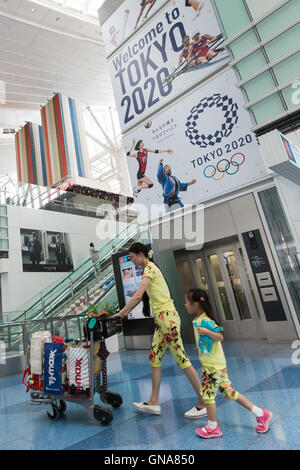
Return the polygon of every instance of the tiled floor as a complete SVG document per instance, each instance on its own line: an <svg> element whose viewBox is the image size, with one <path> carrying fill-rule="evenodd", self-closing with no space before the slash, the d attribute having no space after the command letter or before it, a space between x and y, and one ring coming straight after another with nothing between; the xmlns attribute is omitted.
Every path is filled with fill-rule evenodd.
<svg viewBox="0 0 300 470"><path fill-rule="evenodd" d="M151 450L252 449L279 450L300 449L300 365L293 365L291 345L271 345L263 341L230 341L223 344L227 359L229 375L236 389L247 396L254 403L272 410L274 417L269 433L259 436L255 431L256 422L254 416L235 403L226 401L220 394L217 399L218 417L223 433L223 438L211 440L201 440L194 432L195 428L206 424L206 418L199 420L186 420L183 413L196 404L193 391L184 374L174 363L172 356L167 352L163 362L163 378L161 392L162 416L145 415L132 408L132 401L143 401L148 399L151 386L151 371L147 361L147 351L123 351L110 355L108 360L109 370L109 388L122 395L124 402L121 408L113 411L114 419L109 426L103 426L89 421L85 409L73 403L68 403L66 416L58 422L52 422L47 416L47 408L30 406L29 402L30 398L21 384L21 376L16 376L0 379L0 450L17 449L23 450L32 449L81 449L132 450L147 449ZM200 375L201 370L194 346L190 345L185 349Z"/></svg>

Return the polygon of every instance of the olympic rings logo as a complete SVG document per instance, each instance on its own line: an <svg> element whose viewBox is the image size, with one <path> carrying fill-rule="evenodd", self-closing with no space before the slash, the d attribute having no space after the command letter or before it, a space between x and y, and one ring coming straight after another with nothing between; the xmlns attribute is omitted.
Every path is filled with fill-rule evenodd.
<svg viewBox="0 0 300 470"><path fill-rule="evenodd" d="M212 179L215 181L219 181L223 179L226 174L230 176L237 174L241 166L245 163L246 157L243 153L236 153L231 157L230 162L228 159L224 159L220 160L216 166L212 165L208 165L204 170L203 175L208 179ZM233 159L238 156L242 156L242 161L239 163ZM220 178L215 176L217 172L221 173ZM233 171L228 171L232 168L233 166ZM209 169L213 169L210 172Z"/></svg>
<svg viewBox="0 0 300 470"><path fill-rule="evenodd" d="M234 102L234 100L227 95L223 96L219 94L215 94L212 96L203 98L197 105L193 107L190 114L187 119L185 133L193 146L197 145L202 148L206 148L221 143L224 138L230 136L239 119L238 112L239 108L238 104ZM208 109L212 109L214 107L221 110L224 114L224 121L220 129L206 136L197 128L197 122Z"/></svg>

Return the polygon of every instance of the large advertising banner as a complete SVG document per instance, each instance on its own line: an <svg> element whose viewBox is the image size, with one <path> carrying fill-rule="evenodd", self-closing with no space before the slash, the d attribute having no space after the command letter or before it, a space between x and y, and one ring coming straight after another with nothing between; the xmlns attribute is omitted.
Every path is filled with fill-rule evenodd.
<svg viewBox="0 0 300 470"><path fill-rule="evenodd" d="M174 104L160 112L151 120L131 131L125 137L125 147L127 154L129 171L136 198L136 203L146 205L149 210L156 205L162 205L165 212L190 204L198 203L243 186L264 176L267 172L255 136L251 130L252 124L249 114L244 108L243 96L238 88L233 86L235 82L235 74L231 69L227 69L202 87L196 89Z"/></svg>
<svg viewBox="0 0 300 470"><path fill-rule="evenodd" d="M182 93L213 73L228 60L228 55L223 46L224 41L212 7L210 1L206 0L201 3L202 7L196 15L189 1L179 0L174 0L163 9L159 18L154 18L109 60L109 64L115 99L118 111L122 132L130 128L155 111L162 107Z"/></svg>
<svg viewBox="0 0 300 470"><path fill-rule="evenodd" d="M21 229L21 242L23 269L24 272L68 272L74 269L71 253L70 238L68 234L57 232L51 232L29 229Z"/></svg>
<svg viewBox="0 0 300 470"><path fill-rule="evenodd" d="M166 0L125 0L122 4L109 18L101 27L103 40L104 42L106 57L110 56L113 52L129 38L137 29L148 21L166 2Z"/></svg>

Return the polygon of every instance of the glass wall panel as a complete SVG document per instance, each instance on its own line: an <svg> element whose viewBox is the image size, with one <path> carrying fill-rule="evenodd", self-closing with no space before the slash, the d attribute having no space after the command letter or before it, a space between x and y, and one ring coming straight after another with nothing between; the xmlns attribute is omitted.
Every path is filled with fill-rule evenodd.
<svg viewBox="0 0 300 470"><path fill-rule="evenodd" d="M271 91L275 88L275 83L269 70L254 79L246 83L243 87L247 95L249 102L256 99Z"/></svg>
<svg viewBox="0 0 300 470"><path fill-rule="evenodd" d="M8 240L1 240L0 238L0 250L7 250L9 249Z"/></svg>
<svg viewBox="0 0 300 470"><path fill-rule="evenodd" d="M219 15L223 28L223 29L226 34L227 38L229 38L233 36L244 28L249 25L250 21L248 14L244 5L242 1L230 0L214 0L215 5Z"/></svg>
<svg viewBox="0 0 300 470"><path fill-rule="evenodd" d="M275 39L269 43L265 45L265 49L269 58L271 62L290 52L298 46L299 46L300 28L300 23L279 36Z"/></svg>
<svg viewBox="0 0 300 470"><path fill-rule="evenodd" d="M0 228L0 238L7 238L8 240L8 229L4 228Z"/></svg>
<svg viewBox="0 0 300 470"><path fill-rule="evenodd" d="M270 97L252 106L251 109L257 123L258 124L262 123L262 122L270 120L277 116L281 114L285 111L281 99L277 93Z"/></svg>
<svg viewBox="0 0 300 470"><path fill-rule="evenodd" d="M300 0L292 0L283 7L279 9L267 18L258 24L257 27L262 39L264 40L271 36L295 20L299 16L300 6ZM260 3L265 5L266 0ZM275 4L275 0L273 3Z"/></svg>
<svg viewBox="0 0 300 470"><path fill-rule="evenodd" d="M271 235L279 260L293 303L299 319L300 321L300 263L297 254L297 249L294 237L288 222L276 188L271 188L259 193L260 200L262 205L267 222Z"/></svg>
<svg viewBox="0 0 300 470"><path fill-rule="evenodd" d="M3 227L7 227L8 223L7 217L0 217L0 226Z"/></svg>
<svg viewBox="0 0 300 470"><path fill-rule="evenodd" d="M208 292L208 286L207 281L204 270L203 265L202 259L200 258L198 258L197 261L197 266L199 271L201 282L200 287Z"/></svg>
<svg viewBox="0 0 300 470"><path fill-rule="evenodd" d="M290 57L279 64L273 67L273 70L275 74L279 84L282 84L288 81L297 77L300 73L300 52L298 52Z"/></svg>
<svg viewBox="0 0 300 470"><path fill-rule="evenodd" d="M194 287L194 281L189 261L185 260L181 260L176 259L176 261L177 271L181 287L182 287L182 292L183 294L188 290Z"/></svg>
<svg viewBox="0 0 300 470"><path fill-rule="evenodd" d="M240 57L257 45L257 37L252 28L251 30L246 33L230 44L230 49L234 58L238 58Z"/></svg>
<svg viewBox="0 0 300 470"><path fill-rule="evenodd" d="M228 273L232 288L237 307L239 312L240 319L243 320L247 319L251 319L251 315L250 311L244 290L240 277L234 253L231 251L227 252L224 252L223 255L225 262L226 268Z"/></svg>
<svg viewBox="0 0 300 470"><path fill-rule="evenodd" d="M223 319L227 321L232 321L233 319L229 301L227 295L224 281L220 267L219 260L217 255L210 255L209 258L212 270L213 277L213 281L216 288L216 292L218 297L219 306L222 313Z"/></svg>
<svg viewBox="0 0 300 470"><path fill-rule="evenodd" d="M251 283L249 272L246 263L245 258L243 252L241 248L239 248L239 252L241 257L244 269L244 271L246 275L248 283L248 287L251 293L252 297L256 310L257 315L259 319L261 318L260 315L259 309L257 304L256 297L254 293L252 282Z"/></svg>
<svg viewBox="0 0 300 470"><path fill-rule="evenodd" d="M278 4L280 4L282 0L246 0L247 2L248 7L254 20L255 20L264 15Z"/></svg>
<svg viewBox="0 0 300 470"><path fill-rule="evenodd" d="M257 51L251 54L245 59L236 64L235 67L238 71L240 75L241 79L245 79L266 66L267 63L265 58L261 50L257 50Z"/></svg>
<svg viewBox="0 0 300 470"><path fill-rule="evenodd" d="M5 206L0 206L0 215L2 215L6 216L7 214L7 207Z"/></svg>

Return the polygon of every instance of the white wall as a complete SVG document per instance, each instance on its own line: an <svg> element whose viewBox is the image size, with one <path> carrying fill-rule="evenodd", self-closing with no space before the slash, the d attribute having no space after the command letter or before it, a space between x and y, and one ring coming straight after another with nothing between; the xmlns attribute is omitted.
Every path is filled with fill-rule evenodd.
<svg viewBox="0 0 300 470"><path fill-rule="evenodd" d="M2 298L2 306L3 312L11 312L18 309L26 302L46 288L51 284L67 276L67 273L23 273L20 229L29 229L54 231L68 233L70 237L71 249L74 267L75 269L89 258L89 246L92 241L97 249L109 242L114 237L115 223L110 220L103 220L53 212L8 206L9 244L9 260L2 260L6 262L0 264ZM117 225L117 231L120 232L126 228L126 223L121 223ZM103 240L98 239L97 233L101 233Z"/></svg>
<svg viewBox="0 0 300 470"><path fill-rule="evenodd" d="M16 177L17 173L16 161L16 157L15 144L14 135L9 136L0 138L0 176L7 175L12 177Z"/></svg>

